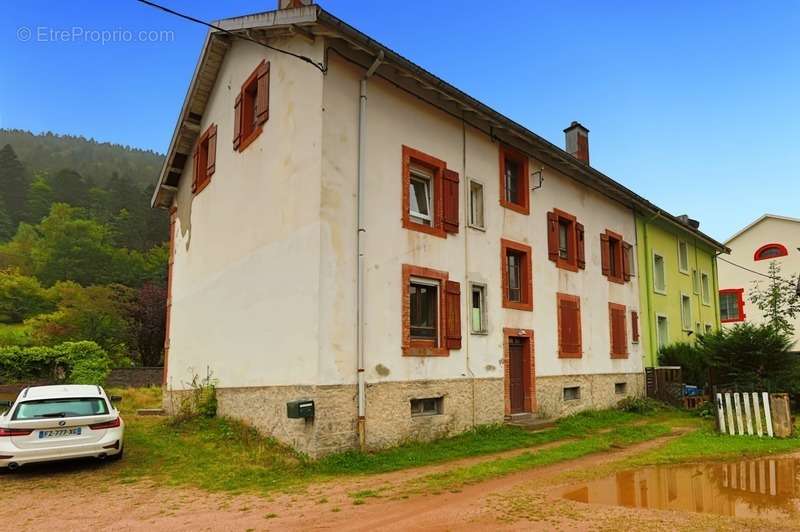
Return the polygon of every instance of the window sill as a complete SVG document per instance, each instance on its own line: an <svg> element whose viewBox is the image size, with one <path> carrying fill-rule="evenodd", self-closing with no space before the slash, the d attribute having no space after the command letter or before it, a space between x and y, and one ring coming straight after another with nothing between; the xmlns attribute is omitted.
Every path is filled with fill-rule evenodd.
<svg viewBox="0 0 800 532"><path fill-rule="evenodd" d="M521 214L526 215L530 215L530 210L529 205L523 205L509 202L501 199L499 204L503 207Z"/></svg>
<svg viewBox="0 0 800 532"><path fill-rule="evenodd" d="M619 277L607 276L608 281L617 284L625 285L625 281L623 277Z"/></svg>
<svg viewBox="0 0 800 532"><path fill-rule="evenodd" d="M403 348L403 356L408 357L444 357L449 356L449 349L442 347L418 346L412 345Z"/></svg>
<svg viewBox="0 0 800 532"><path fill-rule="evenodd" d="M629 354L627 352L623 354L620 354L610 353L610 358L618 360L627 359L629 358Z"/></svg>
<svg viewBox="0 0 800 532"><path fill-rule="evenodd" d="M581 359L582 357L582 351L577 353L571 353L559 351L558 358L561 359Z"/></svg>
<svg viewBox="0 0 800 532"><path fill-rule="evenodd" d="M654 288L653 291L655 294L660 295L666 296L667 294L667 293L666 289L662 290Z"/></svg>
<svg viewBox="0 0 800 532"><path fill-rule="evenodd" d="M484 331L486 330L482 331L471 331L471 334L474 335L482 336L486 336L488 335L488 331Z"/></svg>
<svg viewBox="0 0 800 532"><path fill-rule="evenodd" d="M702 302L702 305L706 307L711 307L711 306L710 302Z"/></svg>
<svg viewBox="0 0 800 532"><path fill-rule="evenodd" d="M745 321L745 319L744 318L740 319L736 319L720 320L720 323L740 323Z"/></svg>
<svg viewBox="0 0 800 532"><path fill-rule="evenodd" d="M533 303L520 303L504 300L501 307L508 309L524 311L533 311Z"/></svg>
<svg viewBox="0 0 800 532"><path fill-rule="evenodd" d="M259 136L262 131L262 126L257 126L247 137L241 140L237 151L241 153Z"/></svg>
<svg viewBox="0 0 800 532"><path fill-rule="evenodd" d="M485 232L486 230L485 226L480 226L472 224L468 224L468 227L478 231Z"/></svg>
<svg viewBox="0 0 800 532"><path fill-rule="evenodd" d="M442 238L446 238L446 233L442 226L431 226L422 224L415 222L407 217L404 217L403 222L403 228L428 234Z"/></svg>
<svg viewBox="0 0 800 532"><path fill-rule="evenodd" d="M579 270L577 263L574 263L568 259L558 258L555 262L556 267L560 269L566 270L575 273L577 273Z"/></svg>
<svg viewBox="0 0 800 532"><path fill-rule="evenodd" d="M679 273L689 276L690 274L689 270L681 270L679 267Z"/></svg>

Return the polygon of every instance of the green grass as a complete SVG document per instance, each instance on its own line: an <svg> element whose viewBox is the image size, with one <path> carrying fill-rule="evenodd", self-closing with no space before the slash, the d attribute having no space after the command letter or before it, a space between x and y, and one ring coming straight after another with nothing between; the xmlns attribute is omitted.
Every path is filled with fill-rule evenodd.
<svg viewBox="0 0 800 532"><path fill-rule="evenodd" d="M26 346L30 344L30 339L28 335L29 331L29 327L24 324L12 324L0 323L0 346L14 346L12 345Z"/></svg>

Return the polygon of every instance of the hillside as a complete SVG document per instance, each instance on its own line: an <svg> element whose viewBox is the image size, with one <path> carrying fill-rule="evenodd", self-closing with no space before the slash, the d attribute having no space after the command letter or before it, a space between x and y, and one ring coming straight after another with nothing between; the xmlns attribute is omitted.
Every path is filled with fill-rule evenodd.
<svg viewBox="0 0 800 532"><path fill-rule="evenodd" d="M155 184L163 162L163 155L152 151L96 141L78 136L53 134L55 133L34 134L28 131L13 129L0 129L0 147L10 144L20 160L32 174L44 173L53 174L65 168L75 171L91 182L98 184L105 184L115 171L122 179L133 183L138 188L144 188Z"/></svg>

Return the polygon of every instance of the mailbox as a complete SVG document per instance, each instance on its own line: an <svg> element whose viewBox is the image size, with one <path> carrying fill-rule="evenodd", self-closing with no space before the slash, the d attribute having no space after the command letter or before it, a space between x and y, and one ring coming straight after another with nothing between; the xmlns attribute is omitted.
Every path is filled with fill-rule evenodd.
<svg viewBox="0 0 800 532"><path fill-rule="evenodd" d="M299 418L314 418L315 412L314 400L296 400L287 402L287 412L288 418L296 419Z"/></svg>

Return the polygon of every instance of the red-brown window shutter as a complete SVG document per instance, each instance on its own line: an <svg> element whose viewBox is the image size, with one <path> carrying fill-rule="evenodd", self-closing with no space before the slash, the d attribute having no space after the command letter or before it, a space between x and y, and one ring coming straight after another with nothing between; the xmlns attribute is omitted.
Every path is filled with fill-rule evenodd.
<svg viewBox="0 0 800 532"><path fill-rule="evenodd" d="M576 236L577 258L577 265L579 269L585 269L585 237L584 226L580 223L576 223Z"/></svg>
<svg viewBox="0 0 800 532"><path fill-rule="evenodd" d="M610 247L608 235L604 233L600 234L601 246L601 263L602 275L609 276L611 272L610 261Z"/></svg>
<svg viewBox="0 0 800 532"><path fill-rule="evenodd" d="M611 351L611 358L627 358L627 341L626 318L626 311L624 306L610 303L609 308Z"/></svg>
<svg viewBox="0 0 800 532"><path fill-rule="evenodd" d="M631 318L632 340L634 342L639 342L639 320L637 311L631 311Z"/></svg>
<svg viewBox="0 0 800 532"><path fill-rule="evenodd" d="M449 233L458 233L459 229L459 173L445 168L443 175L443 222L445 231Z"/></svg>
<svg viewBox="0 0 800 532"><path fill-rule="evenodd" d="M550 261L557 261L559 254L559 235L558 218L555 212L547 212L547 229L548 257Z"/></svg>
<svg viewBox="0 0 800 532"><path fill-rule="evenodd" d="M199 169L200 171L199 164L199 143L195 148L193 155L193 171L192 192L196 192L200 174Z"/></svg>
<svg viewBox="0 0 800 532"><path fill-rule="evenodd" d="M631 244L626 242L622 242L623 268L623 277L626 282L630 280L632 272L631 265L631 258L632 248Z"/></svg>
<svg viewBox="0 0 800 532"><path fill-rule="evenodd" d="M269 117L269 90L270 68L270 62L260 63L258 68L257 83L256 121L258 125L265 123Z"/></svg>
<svg viewBox="0 0 800 532"><path fill-rule="evenodd" d="M559 358L580 358L582 355L582 337L580 311L580 299L576 296L570 296L558 294L558 322Z"/></svg>
<svg viewBox="0 0 800 532"><path fill-rule="evenodd" d="M461 319L460 315L461 311L460 296L460 283L448 280L445 284L445 313L446 317L445 330L446 337L445 341L447 349L461 349Z"/></svg>
<svg viewBox="0 0 800 532"><path fill-rule="evenodd" d="M209 178L215 173L216 149L217 125L212 125L208 132L207 149L207 165L206 174Z"/></svg>
<svg viewBox="0 0 800 532"><path fill-rule="evenodd" d="M241 93L237 95L235 102L234 117L233 146L235 150L238 150L240 143L241 139L242 109L242 97Z"/></svg>

